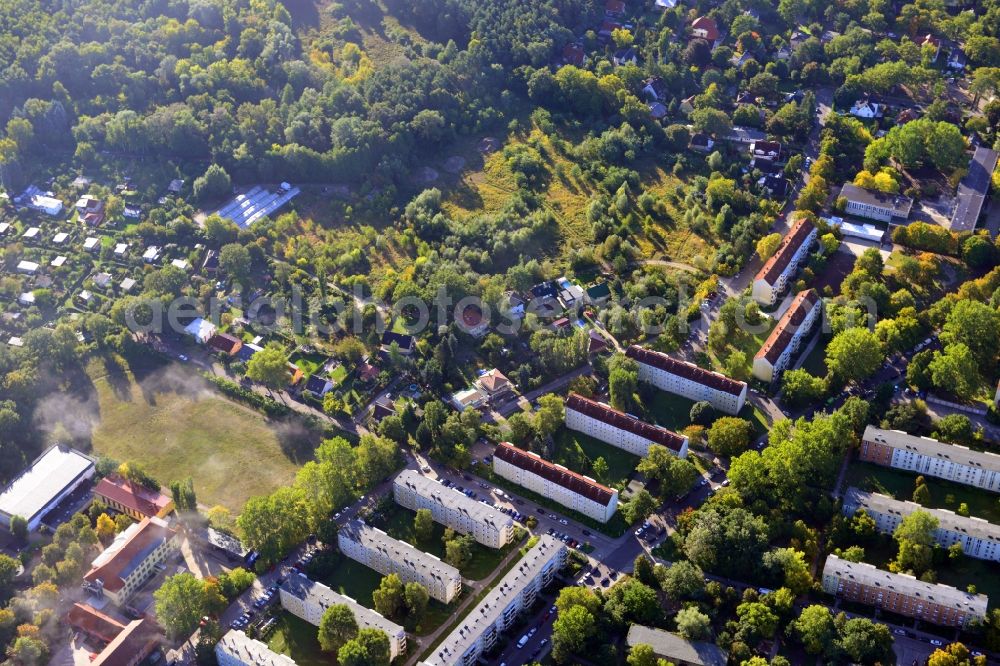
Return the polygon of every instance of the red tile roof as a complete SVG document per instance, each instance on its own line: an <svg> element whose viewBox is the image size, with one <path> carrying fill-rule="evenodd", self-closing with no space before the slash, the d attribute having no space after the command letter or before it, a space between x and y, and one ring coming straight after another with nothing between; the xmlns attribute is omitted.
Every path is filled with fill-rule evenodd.
<svg viewBox="0 0 1000 666"><path fill-rule="evenodd" d="M618 15L623 13L625 9L625 4L624 0L607 0L605 7L606 12Z"/></svg>
<svg viewBox="0 0 1000 666"><path fill-rule="evenodd" d="M771 285L775 283L778 277L788 266L792 258L815 227L807 218L800 218L792 227L790 231L783 239L777 251L762 267L756 275L755 280L762 280Z"/></svg>
<svg viewBox="0 0 1000 666"><path fill-rule="evenodd" d="M572 43L566 45L563 50L563 58L566 63L575 66L579 66L583 64L585 60L585 52L582 46L578 44Z"/></svg>
<svg viewBox="0 0 1000 666"><path fill-rule="evenodd" d="M614 493L611 489L572 471L559 467L552 463L520 449L507 442L501 442L497 447L494 453L495 457L508 463L539 476L551 482L568 489L591 500L606 506L612 501Z"/></svg>
<svg viewBox="0 0 1000 666"><path fill-rule="evenodd" d="M98 638L106 643L110 643L126 626L113 618L100 612L88 605L75 603L67 614L66 619L68 625L87 634Z"/></svg>
<svg viewBox="0 0 1000 666"><path fill-rule="evenodd" d="M124 578L128 577L151 552L165 541L174 537L177 533L159 519L152 519L147 517L142 520L134 534L102 564L92 569L84 576L85 580L92 583L101 580L106 591L117 592L125 586Z"/></svg>
<svg viewBox="0 0 1000 666"><path fill-rule="evenodd" d="M709 41L714 41L719 38L719 33L716 22L711 18L702 16L694 20L691 25L692 30L698 29L704 31L706 34L705 39Z"/></svg>
<svg viewBox="0 0 1000 666"><path fill-rule="evenodd" d="M746 389L746 382L734 380L721 374L704 369L687 362L676 359L665 354L634 345L631 345L626 351L626 356L634 359L638 362L646 364L706 386L738 396Z"/></svg>
<svg viewBox="0 0 1000 666"><path fill-rule="evenodd" d="M162 493L150 489L122 478L116 475L110 475L101 480L94 489L95 496L103 498L126 507L144 516L152 517L158 515L171 504L172 499Z"/></svg>
<svg viewBox="0 0 1000 666"><path fill-rule="evenodd" d="M809 289L798 294L784 315L772 331L762 347L756 354L755 358L764 358L773 365L788 346L807 315L819 300L819 296L815 290Z"/></svg>
<svg viewBox="0 0 1000 666"><path fill-rule="evenodd" d="M510 383L507 377L497 369L494 368L479 377L479 383L488 393L494 393L501 389L510 388Z"/></svg>
<svg viewBox="0 0 1000 666"><path fill-rule="evenodd" d="M206 341L206 345L229 355L232 355L239 351L243 344L241 340L227 333L216 333Z"/></svg>
<svg viewBox="0 0 1000 666"><path fill-rule="evenodd" d="M644 438L654 443L662 445L676 452L680 451L684 442L684 437L667 429L641 421L637 418L614 409L602 403L588 399L576 393L571 393L568 397L565 404L566 409L572 409L585 415Z"/></svg>
<svg viewBox="0 0 1000 666"><path fill-rule="evenodd" d="M159 641L159 631L154 622L145 618L131 622L98 656L92 663L95 666L131 666L139 663L151 653Z"/></svg>

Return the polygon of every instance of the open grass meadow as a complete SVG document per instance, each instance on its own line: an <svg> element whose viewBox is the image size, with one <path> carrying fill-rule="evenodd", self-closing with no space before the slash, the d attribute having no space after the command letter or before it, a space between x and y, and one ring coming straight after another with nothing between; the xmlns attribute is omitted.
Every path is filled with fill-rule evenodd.
<svg viewBox="0 0 1000 666"><path fill-rule="evenodd" d="M597 480L618 487L624 487L639 461L639 457L579 432L563 427L556 434L553 461L581 474L596 478L593 468L593 461L600 457L604 459L608 466L608 478Z"/></svg>
<svg viewBox="0 0 1000 666"><path fill-rule="evenodd" d="M125 461L136 461L164 485L173 480L192 476L200 503L208 506L220 504L237 513L249 496L267 493L291 482L299 465L311 454L310 434L303 428L270 425L258 412L218 395L185 366L168 365L137 377L131 372L108 372L102 364L95 362L88 369L93 388L80 407L92 418L91 440L94 453ZM80 414L66 414L71 420Z"/></svg>

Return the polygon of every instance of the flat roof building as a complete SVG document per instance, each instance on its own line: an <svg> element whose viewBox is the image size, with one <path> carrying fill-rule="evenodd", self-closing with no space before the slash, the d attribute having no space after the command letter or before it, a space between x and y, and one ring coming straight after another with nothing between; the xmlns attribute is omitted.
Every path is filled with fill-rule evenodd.
<svg viewBox="0 0 1000 666"><path fill-rule="evenodd" d="M716 645L711 643L688 640L674 633L637 624L632 624L629 629L626 640L630 648L640 645L649 645L656 655L678 665L701 666L727 666L728 654Z"/></svg>
<svg viewBox="0 0 1000 666"><path fill-rule="evenodd" d="M846 183L842 186L840 194L847 200L847 205L845 210L848 214L898 225L906 223L912 208L913 200L903 195L886 193L857 186L852 183Z"/></svg>
<svg viewBox="0 0 1000 666"><path fill-rule="evenodd" d="M800 218L792 226L788 234L784 236L775 254L768 258L756 275L752 287L752 296L760 305L771 306L776 303L780 294L784 293L791 279L807 256L818 232L814 224L806 218Z"/></svg>
<svg viewBox="0 0 1000 666"><path fill-rule="evenodd" d="M708 401L718 410L734 415L739 413L745 404L748 386L745 382L735 380L718 373L710 371L660 352L653 351L636 345L630 345L626 351L627 356L637 361L639 368L638 378L662 390L696 401Z"/></svg>
<svg viewBox="0 0 1000 666"><path fill-rule="evenodd" d="M845 515L852 515L859 510L863 510L872 517L878 530L883 533L892 534L905 517L917 511L923 511L938 520L938 526L934 534L936 542L946 549L956 543L961 544L963 553L970 557L991 561L1000 561L1000 527L980 518L959 515L949 510L924 507L914 501L902 501L886 495L863 491L855 487L849 487L844 496L842 510Z"/></svg>
<svg viewBox="0 0 1000 666"><path fill-rule="evenodd" d="M791 305L771 332L764 344L754 357L753 366L753 376L764 382L771 382L777 379L788 366L792 356L798 352L804 339L809 336L822 311L822 300L814 289L808 289L796 295Z"/></svg>
<svg viewBox="0 0 1000 666"><path fill-rule="evenodd" d="M35 531L47 513L95 475L95 463L92 458L70 447L62 445L53 445L42 454L0 493L0 525L9 528L12 516L20 516L27 521L29 531Z"/></svg>
<svg viewBox="0 0 1000 666"><path fill-rule="evenodd" d="M340 528L338 535L338 545L343 554L384 575L397 573L404 583L417 582L425 586L432 598L447 604L460 594L462 587L462 580L459 570L434 556L419 550L409 544L391 537L381 530L367 525L359 520L352 520Z"/></svg>
<svg viewBox="0 0 1000 666"><path fill-rule="evenodd" d="M618 502L618 491L600 484L592 479L545 460L536 454L522 450L506 442L502 442L496 447L493 458L493 469L500 476L602 523L606 522L616 513Z"/></svg>
<svg viewBox="0 0 1000 666"><path fill-rule="evenodd" d="M566 563L567 549L565 545L549 535L541 535L538 541L516 565L435 649L432 655L422 662L422 666L470 666L478 661L481 655L495 646L498 636L514 624L521 613L531 607L540 591L550 584L555 575Z"/></svg>
<svg viewBox="0 0 1000 666"><path fill-rule="evenodd" d="M584 397L576 393L570 393L565 403L565 421L567 428L580 432L640 457L644 457L648 454L650 445L657 444L665 447L680 458L686 458L688 450L688 438L661 427L644 422L633 416L614 409L607 405Z"/></svg>
<svg viewBox="0 0 1000 666"><path fill-rule="evenodd" d="M919 437L895 430L886 430L868 425L863 434L859 456L861 460L884 466L911 471L918 474L936 477L1000 494L1000 455L973 450L960 445L944 443L928 437Z"/></svg>
<svg viewBox="0 0 1000 666"><path fill-rule="evenodd" d="M399 473L393 483L393 494L397 503L411 510L428 509L435 521L462 534L468 534L487 547L500 548L510 542L514 534L514 526L512 518L500 512L491 506L472 499L452 488L446 487L437 481L424 476L415 470L407 469Z"/></svg>
<svg viewBox="0 0 1000 666"><path fill-rule="evenodd" d="M280 599L282 607L297 617L318 627L328 608L337 605L345 605L351 610L360 629L367 628L376 629L385 633L389 639L391 660L406 652L406 634L402 626L393 623L377 612L361 605L350 597L338 593L327 586L311 580L303 572L289 576L279 589Z"/></svg>
<svg viewBox="0 0 1000 666"><path fill-rule="evenodd" d="M977 146L967 172L958 185L955 209L951 219L950 229L954 232L971 231L975 229L989 190L993 173L998 161L998 152L984 146Z"/></svg>
<svg viewBox="0 0 1000 666"><path fill-rule="evenodd" d="M215 646L215 653L219 666L297 666L295 661L290 657L273 652L266 644L251 638L241 631L230 629Z"/></svg>
<svg viewBox="0 0 1000 666"><path fill-rule="evenodd" d="M822 586L827 593L855 602L861 603L942 626L964 627L974 620L982 621L986 615L989 598L983 594L973 595L950 586L923 582L910 575L893 573L881 570L869 564L851 562L830 554L825 561L822 577Z"/></svg>

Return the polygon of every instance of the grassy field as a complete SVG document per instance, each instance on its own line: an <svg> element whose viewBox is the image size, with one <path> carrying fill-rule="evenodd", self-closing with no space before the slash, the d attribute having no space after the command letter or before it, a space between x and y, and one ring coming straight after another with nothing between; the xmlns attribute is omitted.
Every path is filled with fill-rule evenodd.
<svg viewBox="0 0 1000 666"><path fill-rule="evenodd" d="M1000 522L1000 502L994 494L967 486L928 476L925 477L931 498L929 507L946 509L955 511L962 502L968 505L970 515L995 523ZM901 500L911 500L917 474L856 461L850 465L845 481L845 486L856 486L862 489L890 495Z"/></svg>
<svg viewBox="0 0 1000 666"><path fill-rule="evenodd" d="M443 525L435 523L432 537L426 542L418 541L413 530L415 512L394 504L392 509L379 520L373 521L374 525L393 537L406 542L423 551L444 560L445 548L442 540L445 530ZM516 544L510 544L502 549L492 549L475 542L472 547L472 560L460 570L463 577L475 580L481 580L489 575Z"/></svg>
<svg viewBox="0 0 1000 666"><path fill-rule="evenodd" d="M594 460L602 456L608 465L608 479L598 480L617 487L625 487L628 477L633 471L641 458L586 435L563 427L555 434L555 447L553 461L581 474L596 478L592 466Z"/></svg>
<svg viewBox="0 0 1000 666"><path fill-rule="evenodd" d="M334 656L321 651L317 638L317 627L287 612L282 611L277 615L278 623L273 633L266 642L269 648L276 653L289 656L300 666L328 666L336 661Z"/></svg>
<svg viewBox="0 0 1000 666"><path fill-rule="evenodd" d="M329 359L321 354L315 353L308 354L300 352L292 355L289 360L302 370L303 373L308 376L318 372Z"/></svg>
<svg viewBox="0 0 1000 666"><path fill-rule="evenodd" d="M690 411L695 402L689 399L663 391L657 391L655 397L648 408L650 418L657 424L668 429L679 432L691 424L690 417ZM755 436L761 436L769 430L766 415L757 409L748 401L738 416L751 422L754 428ZM727 415L720 412L720 416Z"/></svg>
<svg viewBox="0 0 1000 666"><path fill-rule="evenodd" d="M291 482L303 455L285 454L298 450L302 433L282 432L270 426L259 413L215 394L195 375L184 367L169 366L145 376L138 383L132 374L101 374L103 368L93 363L89 373L94 384L90 404L97 403L91 442L94 452L122 461L136 461L163 484L189 476L193 477L200 504L210 505L220 504L237 513L250 495L265 494Z"/></svg>

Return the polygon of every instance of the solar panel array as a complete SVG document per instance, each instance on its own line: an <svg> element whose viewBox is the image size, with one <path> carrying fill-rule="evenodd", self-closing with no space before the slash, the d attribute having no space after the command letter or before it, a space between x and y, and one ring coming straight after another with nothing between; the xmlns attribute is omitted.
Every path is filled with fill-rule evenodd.
<svg viewBox="0 0 1000 666"><path fill-rule="evenodd" d="M283 206L300 193L300 189L296 187L276 192L271 192L259 186L256 186L244 194L239 195L217 211L220 217L231 220L241 228L247 228L260 219L267 216Z"/></svg>

